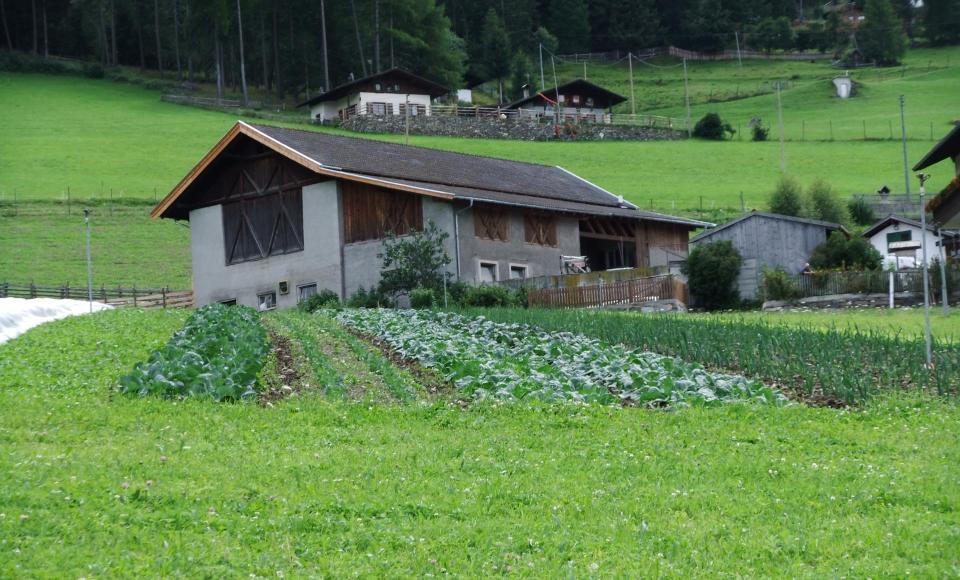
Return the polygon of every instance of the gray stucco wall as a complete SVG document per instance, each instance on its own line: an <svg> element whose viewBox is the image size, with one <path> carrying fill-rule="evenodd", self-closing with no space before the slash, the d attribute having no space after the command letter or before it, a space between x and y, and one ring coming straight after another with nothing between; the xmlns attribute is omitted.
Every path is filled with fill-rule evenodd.
<svg viewBox="0 0 960 580"><path fill-rule="evenodd" d="M829 232L824 226L774 219L759 215L755 215L705 238L697 241L694 245L700 245L728 239L740 253L744 260L744 265L741 269L739 283L742 298L752 298L756 297L763 267L771 268L782 267L790 274L796 274L800 272L816 247L826 241Z"/></svg>
<svg viewBox="0 0 960 580"><path fill-rule="evenodd" d="M346 244L343 249L344 262L345 294L348 298L361 287L368 289L375 286L379 282L382 259L377 256L383 251L383 240L371 240L356 243ZM448 267L448 272L455 275L454 250L454 226L452 210L452 204L445 201L424 197L422 201L423 207L424 226L431 220L443 231L449 234L444 246L451 259L451 263Z"/></svg>
<svg viewBox="0 0 960 580"><path fill-rule="evenodd" d="M509 222L508 241L504 242L477 238L475 234L472 210L468 209L459 213L461 278L464 282L473 283L478 282L479 266L480 262L497 262L498 280L508 279L510 265L527 265L527 277L560 274L560 255L580 255L579 227L578 219L570 217L557 217L557 247L552 247L529 244L524 241L524 213L520 210L508 210Z"/></svg>
<svg viewBox="0 0 960 580"><path fill-rule="evenodd" d="M296 306L298 285L315 283L348 298L361 287L372 288L379 282L383 242L379 240L342 245L342 222L340 192L335 180L303 187L304 235L304 251L231 265L226 265L221 205L193 210L190 214L194 293L197 306L233 299L239 304L257 307L257 294L276 290L279 309ZM497 280L509 279L511 265L526 266L528 277L560 273L560 256L580 254L579 223L575 217L557 217L558 248L529 244L524 241L524 211L508 209L509 235L507 243L475 237L472 208L442 200L423 198L424 224L432 221L443 231L449 233L444 247L452 260L447 269L455 279L457 271L457 246L455 242L455 220L459 220L460 280L469 283L478 283L480 262L497 262ZM284 280L288 282L289 293L281 296L277 285Z"/></svg>
<svg viewBox="0 0 960 580"><path fill-rule="evenodd" d="M336 182L332 180L303 187L304 251L231 265L226 264L222 210L220 205L190 211L191 245L195 304L199 306L226 300L236 299L238 304L257 307L257 294L269 291L277 291L278 308L296 306L298 285L316 283L319 289L328 288L339 293L341 289L339 205ZM285 279L289 285L289 294L279 294L278 283Z"/></svg>

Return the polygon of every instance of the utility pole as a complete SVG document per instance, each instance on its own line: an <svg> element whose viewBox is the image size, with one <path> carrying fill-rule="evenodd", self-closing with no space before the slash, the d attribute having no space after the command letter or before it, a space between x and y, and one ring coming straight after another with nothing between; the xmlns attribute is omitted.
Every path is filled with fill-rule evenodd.
<svg viewBox="0 0 960 580"><path fill-rule="evenodd" d="M583 62L583 79L586 80L587 80L587 62L585 59Z"/></svg>
<svg viewBox="0 0 960 580"><path fill-rule="evenodd" d="M938 260L940 264L942 315L949 316L949 301L947 281L946 262L945 240L942 229L938 227L937 232L937 237L939 241Z"/></svg>
<svg viewBox="0 0 960 580"><path fill-rule="evenodd" d="M908 196L910 193L910 184L908 164L908 159L906 135L905 124L905 114L904 110L905 104L905 96L900 94L899 99L901 122L902 150L903 154L903 164L905 184L905 192Z"/></svg>
<svg viewBox="0 0 960 580"><path fill-rule="evenodd" d="M320 0L321 18L321 26L322 46L324 70L324 86L323 91L325 92L331 90L328 61L327 36L325 17L325 4L324 0Z"/></svg>
<svg viewBox="0 0 960 580"><path fill-rule="evenodd" d="M559 85L558 84L554 57L551 53L551 63L553 74L555 86L555 95L556 103L554 107L555 109L555 133L559 131L560 113L560 97L558 89Z"/></svg>
<svg viewBox="0 0 960 580"><path fill-rule="evenodd" d="M90 211L88 209L84 209L84 219L86 230L86 250L87 272L87 284L88 294L89 312L93 313L92 300L92 270L91 247L91 234L89 218Z"/></svg>
<svg viewBox="0 0 960 580"><path fill-rule="evenodd" d="M409 93L405 98L405 105L404 109L405 117L405 145L409 145L409 125L410 121L409 108Z"/></svg>
<svg viewBox="0 0 960 580"><path fill-rule="evenodd" d="M242 23L242 15L241 11L240 0L237 0L238 34L239 32L239 49L240 65L243 105L248 106L248 95L245 71L244 49Z"/></svg>
<svg viewBox="0 0 960 580"><path fill-rule="evenodd" d="M635 100L634 85L633 77L632 58L632 51L628 55L629 72L630 92L631 114L635 116L636 114Z"/></svg>
<svg viewBox="0 0 960 580"><path fill-rule="evenodd" d="M737 49L738 65L741 69L742 67L742 62L740 46L739 40L738 31L735 31L736 49Z"/></svg>
<svg viewBox="0 0 960 580"><path fill-rule="evenodd" d="M543 63L543 46L541 42L539 45L540 77L541 75L541 90L546 90L545 81Z"/></svg>
<svg viewBox="0 0 960 580"><path fill-rule="evenodd" d="M784 133L781 92L782 81L777 80L777 97L778 109L780 152L780 165L781 173L785 173L786 169L785 162Z"/></svg>
<svg viewBox="0 0 960 580"><path fill-rule="evenodd" d="M926 364L928 368L932 368L932 359L931 346L932 340L929 307L929 288L927 252L927 242L926 211L924 206L925 196L925 182L929 179L930 175L921 173L917 176L920 182L920 205L922 241L922 259L924 311L925 331Z"/></svg>
<svg viewBox="0 0 960 580"><path fill-rule="evenodd" d="M691 117L689 99L688 79L687 66L687 60L684 56L683 60L684 80L684 92L686 111L686 124L687 126L688 138L692 136Z"/></svg>

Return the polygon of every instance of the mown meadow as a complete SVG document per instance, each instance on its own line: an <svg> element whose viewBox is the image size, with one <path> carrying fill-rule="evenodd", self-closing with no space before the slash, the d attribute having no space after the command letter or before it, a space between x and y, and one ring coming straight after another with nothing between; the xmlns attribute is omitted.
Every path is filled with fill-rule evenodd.
<svg viewBox="0 0 960 580"><path fill-rule="evenodd" d="M949 575L956 570L960 506L954 492L960 456L960 416L955 401L910 391L889 393L844 410L804 406L736 403L650 410L616 405L531 402L465 398L408 365L398 365L381 350L323 314L284 312L265 316L266 327L290 339L294 362L275 363L265 374L282 374L289 364L302 373L292 397L218 404L207 398L169 399L120 394L118 381L170 340L192 314L180 311L117 310L45 324L0 347L0 551L0 574L5 576L252 575L464 575L583 576L688 575L801 576Z"/></svg>

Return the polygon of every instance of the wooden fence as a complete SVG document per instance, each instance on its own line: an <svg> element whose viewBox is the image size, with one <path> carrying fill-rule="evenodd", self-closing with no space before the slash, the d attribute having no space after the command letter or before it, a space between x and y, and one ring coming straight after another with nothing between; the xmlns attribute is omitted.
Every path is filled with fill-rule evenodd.
<svg viewBox="0 0 960 580"><path fill-rule="evenodd" d="M528 304L532 307L561 308L576 307L596 307L625 306L647 302L674 299L678 300L686 304L688 300L687 285L673 275L663 275L603 284L557 288L542 288L528 291Z"/></svg>
<svg viewBox="0 0 960 580"><path fill-rule="evenodd" d="M793 278L794 289L799 297L809 297L848 294L877 294L890 292L891 272L878 271L846 272L817 272L807 275L798 275ZM923 293L923 274L922 270L892 272L894 292L899 293L904 292ZM935 297L939 296L941 287L940 268L934 267L929 269L929 287L931 295ZM948 286L953 289L960 285L960 272L953 268L947 268Z"/></svg>
<svg viewBox="0 0 960 580"><path fill-rule="evenodd" d="M188 308L193 306L193 291L173 290L166 288L108 288L102 287L93 289L92 296L95 301L118 307L167 308ZM89 296L87 288L67 285L55 286L45 286L33 284L15 284L4 282L0 284L0 297L73 299L87 301Z"/></svg>

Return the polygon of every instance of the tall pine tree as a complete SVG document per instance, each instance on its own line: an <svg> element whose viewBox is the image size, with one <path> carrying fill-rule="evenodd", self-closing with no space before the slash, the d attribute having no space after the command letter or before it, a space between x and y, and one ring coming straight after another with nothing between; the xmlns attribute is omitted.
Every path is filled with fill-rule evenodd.
<svg viewBox="0 0 960 580"><path fill-rule="evenodd" d="M588 7L586 0L551 0L549 7L549 31L556 36L559 42L559 49L565 53L584 52L590 49L590 24Z"/></svg>
<svg viewBox="0 0 960 580"><path fill-rule="evenodd" d="M889 0L867 0L864 12L865 20L863 24L857 31L857 40L859 48L867 59L874 60L880 65L885 66L896 65L904 54L906 49L902 23L896 14Z"/></svg>
<svg viewBox="0 0 960 580"><path fill-rule="evenodd" d="M960 0L924 0L924 25L928 40L935 45L960 44Z"/></svg>

